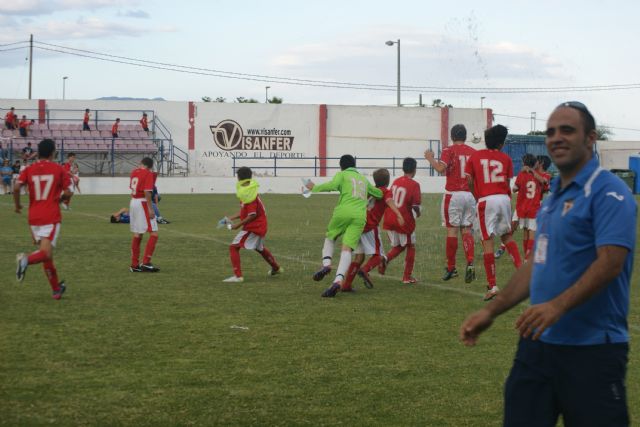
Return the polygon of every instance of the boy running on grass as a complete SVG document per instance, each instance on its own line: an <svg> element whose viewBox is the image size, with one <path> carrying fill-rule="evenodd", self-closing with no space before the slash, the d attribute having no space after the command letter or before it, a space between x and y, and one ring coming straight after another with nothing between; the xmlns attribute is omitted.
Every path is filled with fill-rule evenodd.
<svg viewBox="0 0 640 427"><path fill-rule="evenodd" d="M366 223L367 205L368 194L379 200L383 194L381 190L371 185L368 180L355 169L356 162L354 157L350 155L343 155L339 162L341 171L337 173L331 181L317 185L310 181L307 182L306 187L313 192L321 192L340 191L340 196L338 204L335 208L328 226L322 253L322 268L314 274L313 280L320 281L331 272L332 257L336 239L342 235L342 250L335 278L331 286L323 292L322 297L334 297L341 288L351 261L353 250L357 248L361 235Z"/></svg>

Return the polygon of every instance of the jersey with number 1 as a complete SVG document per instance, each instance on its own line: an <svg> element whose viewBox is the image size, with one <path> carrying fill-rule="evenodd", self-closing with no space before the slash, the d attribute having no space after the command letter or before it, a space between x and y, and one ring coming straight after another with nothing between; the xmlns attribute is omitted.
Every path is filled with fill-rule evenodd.
<svg viewBox="0 0 640 427"><path fill-rule="evenodd" d="M469 191L468 182L465 173L465 166L472 154L476 152L475 149L465 144L452 144L442 150L440 161L446 165L446 182L445 189L448 191Z"/></svg>
<svg viewBox="0 0 640 427"><path fill-rule="evenodd" d="M538 181L531 172L521 171L517 176L515 183L518 193L516 200L516 211L519 218L531 218L535 219L538 211L541 205L542 195L544 184Z"/></svg>
<svg viewBox="0 0 640 427"><path fill-rule="evenodd" d="M154 181L153 173L149 169L142 167L138 167L131 172L130 179L130 186L132 198L140 199L145 198L145 191L151 192L153 191Z"/></svg>
<svg viewBox="0 0 640 427"><path fill-rule="evenodd" d="M510 180L513 175L513 164L511 158L502 151L494 149L483 149L475 152L469 159L465 168L465 173L473 178L474 182L474 192L477 199L491 195L496 195L500 194L511 195Z"/></svg>
<svg viewBox="0 0 640 427"><path fill-rule="evenodd" d="M386 210L384 216L383 229L395 231L404 234L411 234L415 229L415 220L413 210L413 206L420 206L421 202L421 191L419 183L410 177L403 176L396 179L390 188L392 193L394 202L403 217L405 223L402 227L398 224L397 217L390 209Z"/></svg>
<svg viewBox="0 0 640 427"><path fill-rule="evenodd" d="M71 185L70 176L59 164L46 160L39 160L39 161L25 168L19 175L18 182L28 186L30 200L28 218L29 224L35 226L53 224L61 222L60 206L59 206L61 193Z"/></svg>

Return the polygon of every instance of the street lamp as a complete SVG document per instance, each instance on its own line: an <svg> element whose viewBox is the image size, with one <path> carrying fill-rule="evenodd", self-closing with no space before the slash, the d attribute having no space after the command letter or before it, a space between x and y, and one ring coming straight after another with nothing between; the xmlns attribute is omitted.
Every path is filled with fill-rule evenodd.
<svg viewBox="0 0 640 427"><path fill-rule="evenodd" d="M480 108L483 109L483 100L487 97L483 96L480 99Z"/></svg>
<svg viewBox="0 0 640 427"><path fill-rule="evenodd" d="M64 76L63 79L63 98L61 99L65 100L66 85L66 81L68 78L68 76Z"/></svg>
<svg viewBox="0 0 640 427"><path fill-rule="evenodd" d="M270 88L270 86L265 86L265 103L268 103L268 91Z"/></svg>
<svg viewBox="0 0 640 427"><path fill-rule="evenodd" d="M396 40L398 41L387 41L384 43L388 46L392 46L397 43L397 106L400 107L401 105L401 83L400 60L400 39Z"/></svg>

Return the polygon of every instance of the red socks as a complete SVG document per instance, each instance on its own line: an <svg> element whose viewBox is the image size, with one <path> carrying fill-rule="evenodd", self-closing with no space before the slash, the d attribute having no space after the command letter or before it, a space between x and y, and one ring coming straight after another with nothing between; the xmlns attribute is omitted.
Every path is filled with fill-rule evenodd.
<svg viewBox="0 0 640 427"><path fill-rule="evenodd" d="M52 291L59 291L60 289L59 283L57 275L57 271L52 260L48 260L43 263L43 268L51 287Z"/></svg>
<svg viewBox="0 0 640 427"><path fill-rule="evenodd" d="M516 244L515 241L511 240L505 245L508 252L509 253L516 268L520 267L522 263L520 255Z"/></svg>
<svg viewBox="0 0 640 427"><path fill-rule="evenodd" d="M136 267L139 265L140 246L141 246L142 236L140 236L134 235L132 239L131 250L131 266Z"/></svg>
<svg viewBox="0 0 640 427"><path fill-rule="evenodd" d="M474 248L475 244L474 239L472 233L463 233L462 236L463 246L466 258L468 264L474 263Z"/></svg>
<svg viewBox="0 0 640 427"><path fill-rule="evenodd" d="M234 274L237 277L242 277L241 265L240 260L240 247L235 245L231 245L229 248L230 256Z"/></svg>
<svg viewBox="0 0 640 427"><path fill-rule="evenodd" d="M493 252L488 254L484 254L484 263L487 280L490 289L496 285L496 275L495 258Z"/></svg>
<svg viewBox="0 0 640 427"><path fill-rule="evenodd" d="M454 268L456 263L456 254L458 245L458 241L457 237L447 237L446 242L447 269L450 271Z"/></svg>
<svg viewBox="0 0 640 427"><path fill-rule="evenodd" d="M407 251L405 258L405 267L403 276L403 280L407 280L411 277L414 265L415 259L415 245L411 244L406 245Z"/></svg>
<svg viewBox="0 0 640 427"><path fill-rule="evenodd" d="M257 250L257 251L263 258L272 268L275 271L279 269L280 268L274 257L266 247L265 248L264 246L262 251Z"/></svg>
<svg viewBox="0 0 640 427"><path fill-rule="evenodd" d="M354 279L359 269L360 265L359 263L353 262L349 265L349 266L345 279L342 284L341 287L343 291L347 291L351 290L351 286Z"/></svg>
<svg viewBox="0 0 640 427"><path fill-rule="evenodd" d="M387 262L393 261L392 260L404 251L405 247L401 246L395 246L386 254Z"/></svg>
<svg viewBox="0 0 640 427"><path fill-rule="evenodd" d="M44 262L48 259L46 254L42 251L41 250L37 250L32 253L28 256L28 263L29 265Z"/></svg>
<svg viewBox="0 0 640 427"><path fill-rule="evenodd" d="M153 255L158 237L157 235L150 235L149 239L146 245L144 255L143 264L150 264L152 255Z"/></svg>
<svg viewBox="0 0 640 427"><path fill-rule="evenodd" d="M379 265L382 261L382 256L378 255L373 255L361 269L363 271L367 273L371 271L371 270Z"/></svg>

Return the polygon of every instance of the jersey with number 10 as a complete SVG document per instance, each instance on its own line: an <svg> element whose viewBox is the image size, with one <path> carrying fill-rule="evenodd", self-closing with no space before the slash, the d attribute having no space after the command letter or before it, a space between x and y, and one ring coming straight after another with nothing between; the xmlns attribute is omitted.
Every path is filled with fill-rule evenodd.
<svg viewBox="0 0 640 427"><path fill-rule="evenodd" d="M331 181L313 186L312 192L340 191L340 197L337 205L334 210L334 215L338 215L345 218L366 218L368 200L367 196L371 195L376 198L382 197L382 191L370 184L368 180L354 168L348 168L337 173Z"/></svg>
<svg viewBox="0 0 640 427"><path fill-rule="evenodd" d="M154 177L152 172L148 169L143 167L135 168L131 173L130 178L130 184L131 194L132 198L145 198L145 191L153 192L154 183Z"/></svg>
<svg viewBox="0 0 640 427"><path fill-rule="evenodd" d="M510 180L513 175L513 164L511 158L506 154L501 151L494 149L483 149L475 152L469 159L466 165L465 173L473 178L474 182L474 192L477 199L491 195L503 194L511 196L510 184Z"/></svg>
<svg viewBox="0 0 640 427"><path fill-rule="evenodd" d="M19 175L18 182L28 186L30 200L28 218L29 224L35 226L42 225L55 224L61 222L60 208L59 206L61 193L71 185L70 175L65 171L61 165L47 160L40 160L24 169Z"/></svg>
<svg viewBox="0 0 640 427"><path fill-rule="evenodd" d="M477 151L475 149L465 144L452 144L442 150L440 161L446 165L446 182L445 189L448 191L469 191L468 182L465 173L465 166L471 155Z"/></svg>
<svg viewBox="0 0 640 427"><path fill-rule="evenodd" d="M404 226L400 226L397 221L397 216L389 209L385 211L383 229L395 231L404 234L411 234L415 229L415 220L413 212L413 206L419 206L421 203L421 191L419 183L413 179L407 176L403 176L396 179L391 186L391 190L394 202L398 209L401 213L405 222Z"/></svg>

